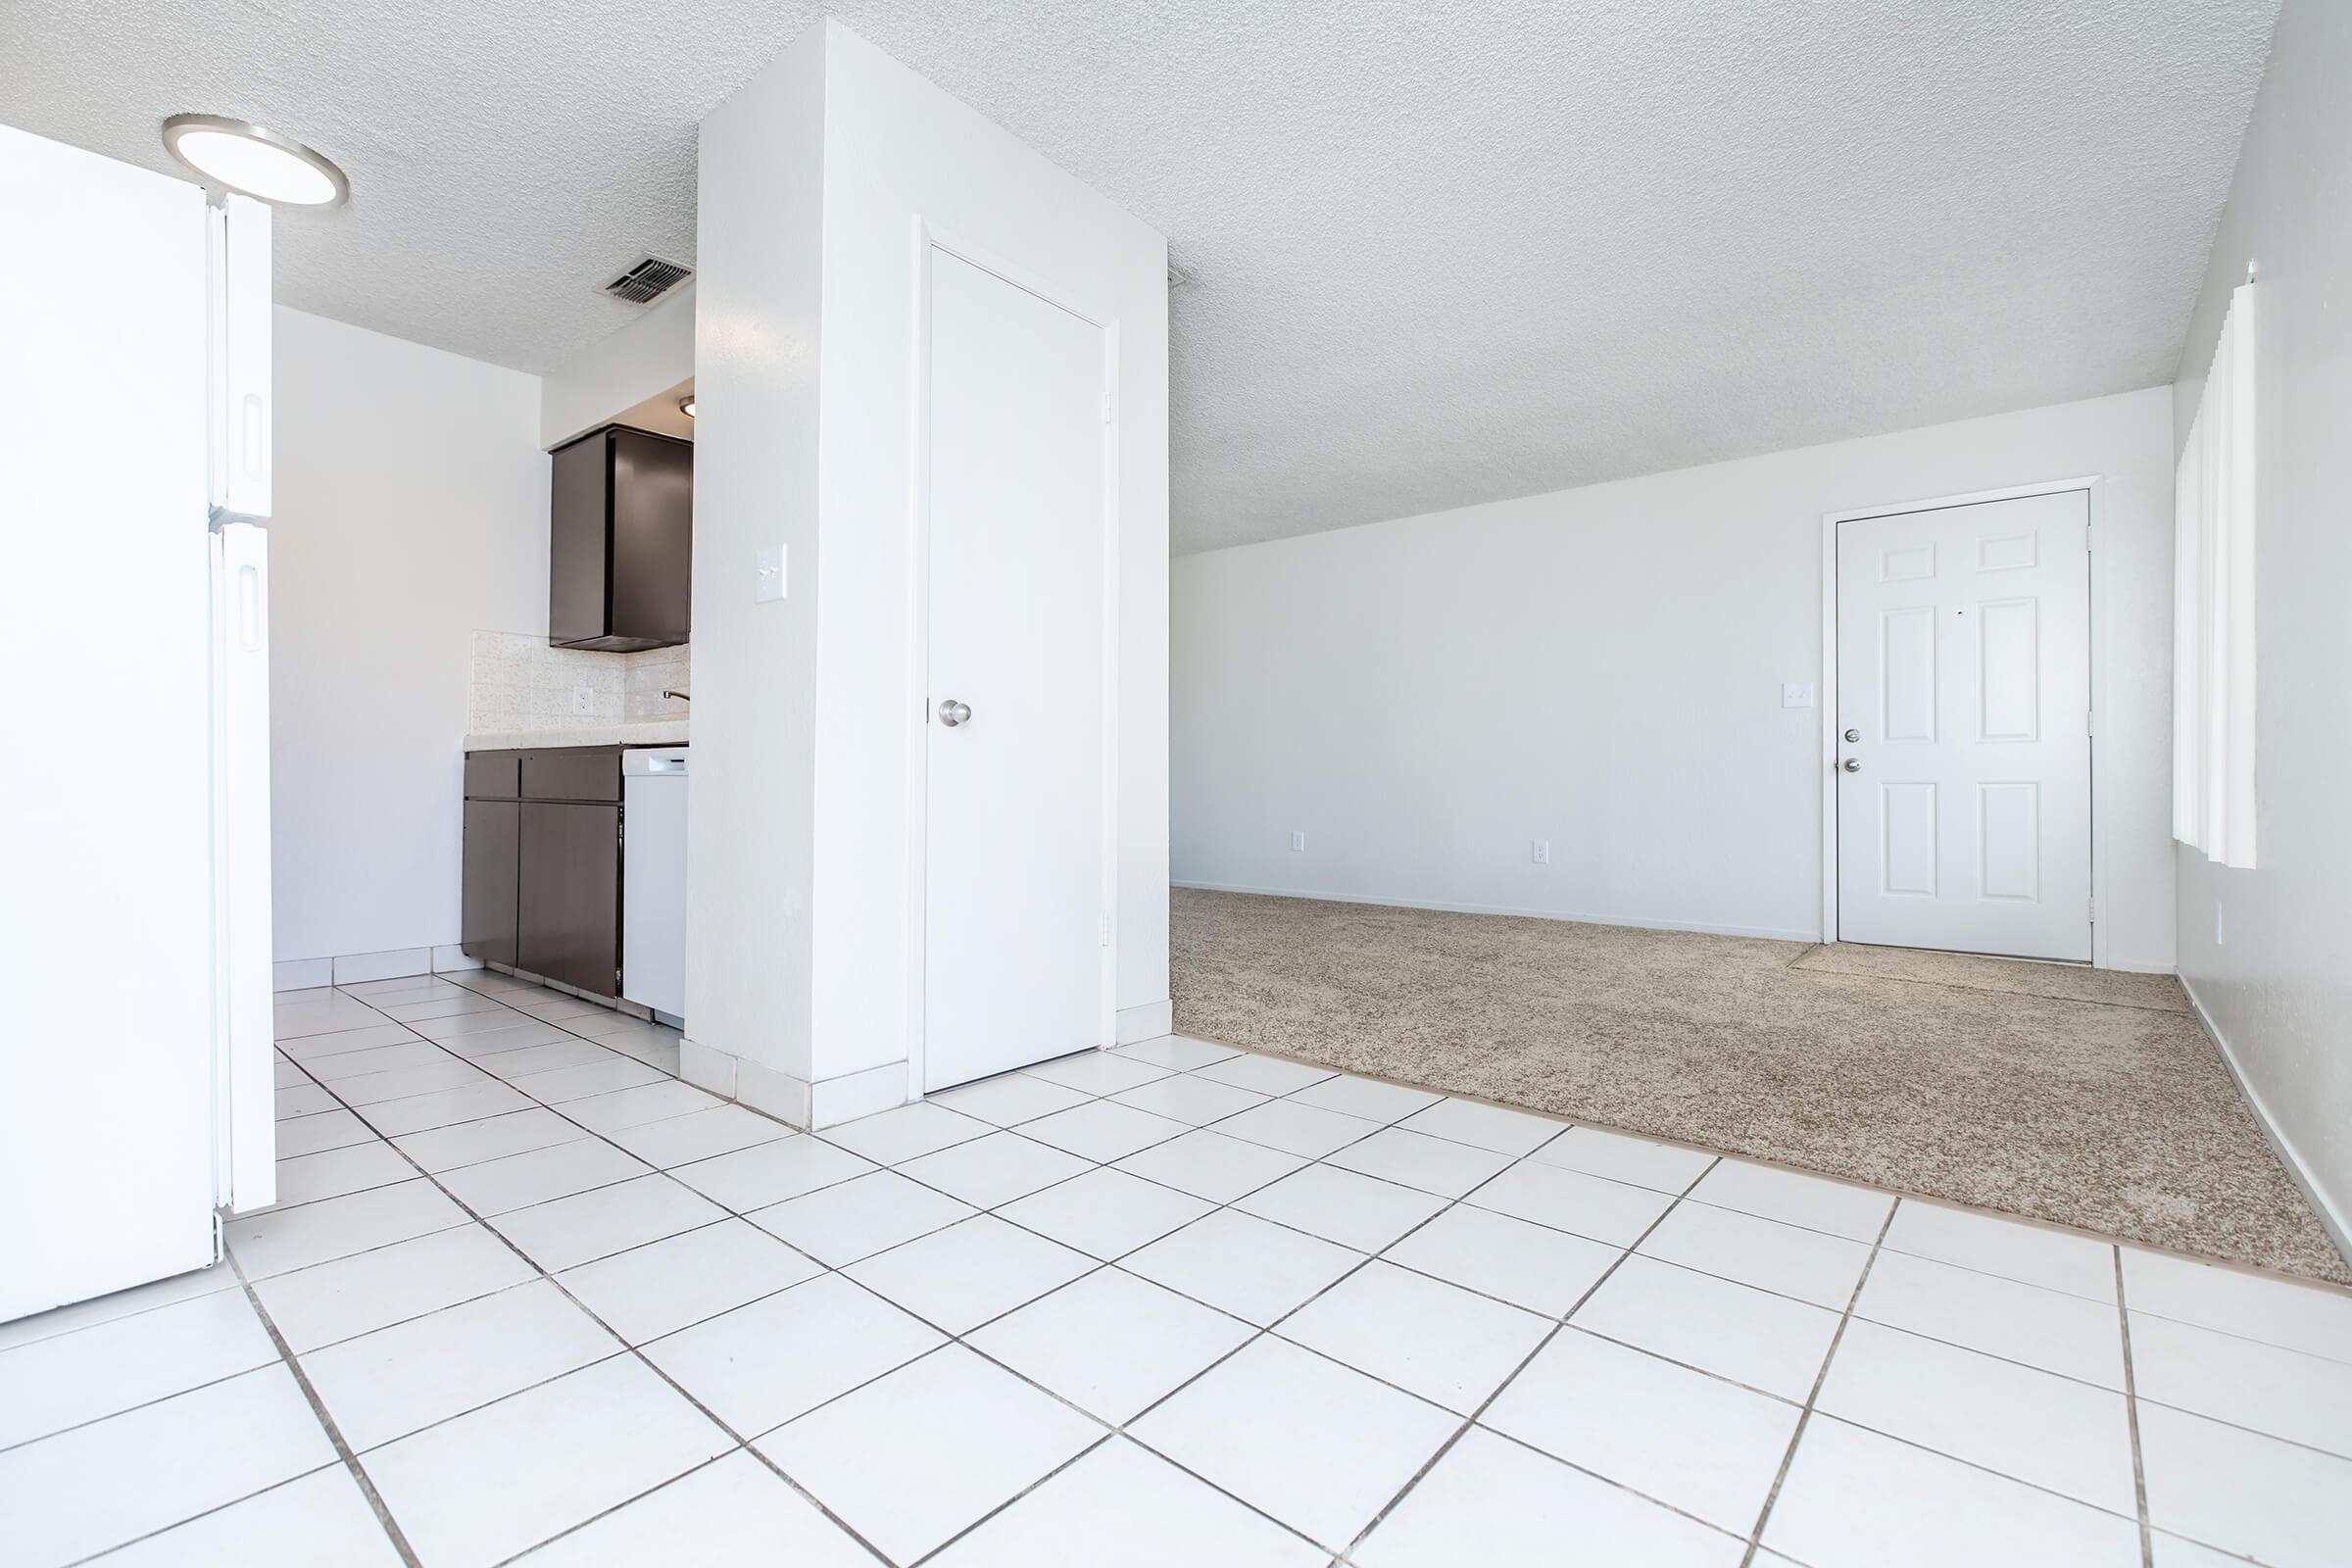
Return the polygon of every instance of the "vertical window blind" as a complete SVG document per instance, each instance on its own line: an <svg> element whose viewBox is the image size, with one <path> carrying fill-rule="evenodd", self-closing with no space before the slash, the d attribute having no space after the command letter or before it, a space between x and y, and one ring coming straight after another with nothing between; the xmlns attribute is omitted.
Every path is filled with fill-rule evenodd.
<svg viewBox="0 0 2352 1568"><path fill-rule="evenodd" d="M2219 864L2244 868L2255 865L2255 589L2256 469L2255 346L2256 284L2236 287L2227 309L2220 340L2177 472L2174 699L2174 836Z"/></svg>

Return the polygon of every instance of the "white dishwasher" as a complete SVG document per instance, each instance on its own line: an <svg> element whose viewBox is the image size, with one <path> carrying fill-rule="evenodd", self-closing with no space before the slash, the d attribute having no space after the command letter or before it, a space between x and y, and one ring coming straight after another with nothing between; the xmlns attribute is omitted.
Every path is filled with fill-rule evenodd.
<svg viewBox="0 0 2352 1568"><path fill-rule="evenodd" d="M622 753L623 827L621 962L623 998L674 1018L683 1018L685 1007L683 972L686 911L686 848L688 786L688 748L636 748Z"/></svg>

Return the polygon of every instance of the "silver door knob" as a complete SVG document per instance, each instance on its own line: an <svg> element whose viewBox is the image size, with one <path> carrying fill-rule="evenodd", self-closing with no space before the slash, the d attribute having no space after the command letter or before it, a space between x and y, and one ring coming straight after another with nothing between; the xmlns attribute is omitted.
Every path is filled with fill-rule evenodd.
<svg viewBox="0 0 2352 1568"><path fill-rule="evenodd" d="M1858 759L1848 758L1843 760L1841 766L1844 771L1850 773L1855 773L1859 771L1861 765Z"/></svg>
<svg viewBox="0 0 2352 1568"><path fill-rule="evenodd" d="M1848 728L1843 731L1843 739L1848 743L1858 743L1861 733L1858 728Z"/></svg>
<svg viewBox="0 0 2352 1568"><path fill-rule="evenodd" d="M971 710L967 705L957 700L950 699L942 702L938 708L938 715L942 724L947 727L956 727L969 719Z"/></svg>

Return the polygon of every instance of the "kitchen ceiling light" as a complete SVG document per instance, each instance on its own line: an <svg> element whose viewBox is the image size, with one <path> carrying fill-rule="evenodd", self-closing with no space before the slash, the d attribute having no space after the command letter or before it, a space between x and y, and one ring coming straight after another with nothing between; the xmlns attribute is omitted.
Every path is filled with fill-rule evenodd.
<svg viewBox="0 0 2352 1568"><path fill-rule="evenodd" d="M690 419L696 417L696 399L691 395L680 400L678 406L681 413Z"/></svg>
<svg viewBox="0 0 2352 1568"><path fill-rule="evenodd" d="M345 175L331 161L305 145L249 122L211 115L174 115L164 122L163 139L172 155L206 180L276 205L333 207L346 201L349 189Z"/></svg>

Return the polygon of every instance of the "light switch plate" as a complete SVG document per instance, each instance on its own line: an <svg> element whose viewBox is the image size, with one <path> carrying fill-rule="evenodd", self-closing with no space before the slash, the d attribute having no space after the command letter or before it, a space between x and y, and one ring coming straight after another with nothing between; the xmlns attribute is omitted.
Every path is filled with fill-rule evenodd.
<svg viewBox="0 0 2352 1568"><path fill-rule="evenodd" d="M758 551L755 602L762 603L784 600L786 594L785 549L781 546Z"/></svg>
<svg viewBox="0 0 2352 1568"><path fill-rule="evenodd" d="M1782 707L1791 709L1810 708L1814 706L1814 685L1809 682L1789 682L1782 684Z"/></svg>

